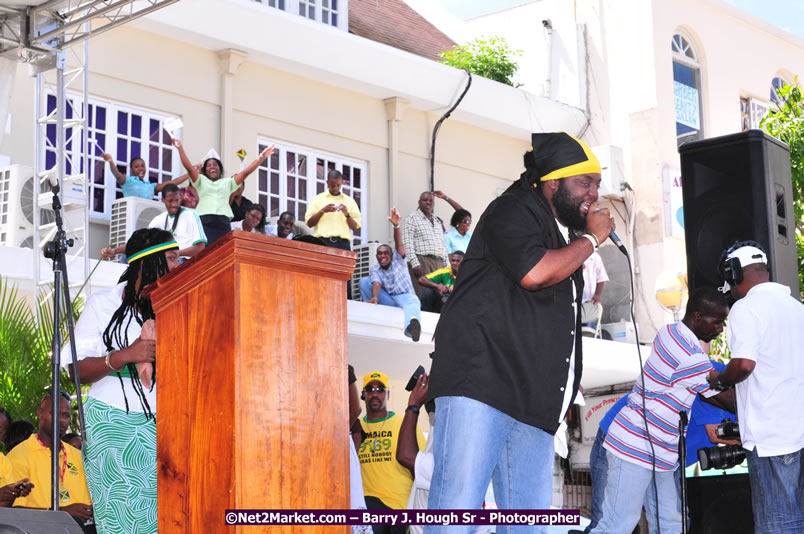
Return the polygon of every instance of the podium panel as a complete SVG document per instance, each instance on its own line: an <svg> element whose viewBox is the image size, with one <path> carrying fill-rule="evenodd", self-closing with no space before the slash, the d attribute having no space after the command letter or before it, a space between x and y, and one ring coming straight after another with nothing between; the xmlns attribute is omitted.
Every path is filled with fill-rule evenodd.
<svg viewBox="0 0 804 534"><path fill-rule="evenodd" d="M224 527L224 509L349 509L349 460L347 378L347 327L345 285L354 267L355 253L242 232L232 232L193 260L159 280L151 295L157 323L157 428L159 532L265 532L270 527ZM306 529L346 532L346 527L304 527Z"/></svg>

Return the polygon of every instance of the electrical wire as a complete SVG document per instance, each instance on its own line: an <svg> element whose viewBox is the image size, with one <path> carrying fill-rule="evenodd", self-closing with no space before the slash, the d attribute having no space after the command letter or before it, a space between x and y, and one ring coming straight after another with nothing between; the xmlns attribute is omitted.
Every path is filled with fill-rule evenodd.
<svg viewBox="0 0 804 534"><path fill-rule="evenodd" d="M467 70L467 82L465 87L456 101L450 108L436 123L433 128L430 156L430 190L435 191L434 178L434 171L435 153L436 139L441 125L459 105L467 93L472 83L472 74Z"/></svg>
<svg viewBox="0 0 804 534"><path fill-rule="evenodd" d="M634 290L633 273L630 256L626 254L630 273L631 300L630 310L632 323L634 327L636 342L640 368L641 386L642 413L649 445L651 450L652 468L652 483L655 501L656 523L657 534L661 534L661 528L659 520L659 506L658 491L656 477L656 458L654 446L650 434L647 416L645 392L646 392L646 385L637 324L635 319L634 304L634 298L635 294Z"/></svg>

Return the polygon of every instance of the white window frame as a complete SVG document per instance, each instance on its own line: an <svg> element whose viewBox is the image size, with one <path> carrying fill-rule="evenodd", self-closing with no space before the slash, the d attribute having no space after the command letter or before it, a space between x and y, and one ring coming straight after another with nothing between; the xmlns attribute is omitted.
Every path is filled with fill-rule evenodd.
<svg viewBox="0 0 804 534"><path fill-rule="evenodd" d="M334 0L283 0L284 4L284 8L279 8L280 0L253 0L253 1L264 5L290 14L302 16L308 20L312 20L343 31L348 31L348 0L335 0L339 8L334 11L337 15L338 19L337 24L333 25L330 18L333 11L331 7ZM303 9L304 13L299 12Z"/></svg>
<svg viewBox="0 0 804 534"><path fill-rule="evenodd" d="M268 218L287 211L288 201L298 201L298 190L295 198L288 198L288 187L287 151L307 158L305 173L294 175L306 180L306 207L318 193L319 195L319 185L323 186L321 190L326 191L326 174L330 165L345 174L344 168L360 170L360 188L354 188L350 180L344 180L343 193L353 198L355 189L361 194L358 205L362 218L361 227L353 233L354 237L353 245L367 242L368 232L367 228L368 174L368 166L366 162L298 145L294 145L273 139L260 137L257 141L257 152L272 144L276 145L275 156L278 163L278 169L273 168L274 155L261 163L256 171L257 193L256 201L265 207ZM278 195L271 191L271 173L278 174ZM322 180L317 177L317 159L324 160L324 176ZM270 205L270 198L278 198L278 213L272 214ZM299 212L296 219L303 221L305 213ZM262 187L262 176L268 189Z"/></svg>
<svg viewBox="0 0 804 534"><path fill-rule="evenodd" d="M777 90L782 88L786 84L791 85L784 76L777 75L772 78L771 83L770 98L769 103L778 107L780 107L783 103L782 97L778 95ZM780 83L777 88L777 79Z"/></svg>
<svg viewBox="0 0 804 534"><path fill-rule="evenodd" d="M106 122L104 130L98 130L96 120L90 127L87 123L90 140L87 145L89 156L89 168L85 174L87 182L87 205L90 221L95 222L106 223L110 222L112 202L123 192L109 166L102 158L91 139L95 139L95 132L105 134L104 151L111 155L123 174L128 175L131 157L130 142L127 146L126 162L118 157L118 137L132 139L131 132L125 135L118 133L118 110L127 113L129 122L132 114L139 115L142 119L139 141L141 145L140 157L146 162L146 180L151 172L157 172L162 179L166 178L171 179L183 175L183 168L177 151L171 147L171 173L161 170L161 165L152 166L150 160L150 119L160 121L160 133L165 120L177 117L173 115L90 96L89 103L96 110L98 106L106 108ZM73 134L72 144L70 148L65 147L66 159L80 166L82 145L81 137ZM69 91L66 100L71 101L75 113L80 113L82 109L83 96ZM102 212L94 210L94 190L99 187L105 190ZM94 181L95 164L100 162L104 164L104 183L96 185ZM42 154L42 169L46 168L46 152L50 149L46 142ZM181 139L180 133L176 133L176 138ZM166 145L160 144L160 152ZM156 194L153 199L159 199Z"/></svg>
<svg viewBox="0 0 804 534"><path fill-rule="evenodd" d="M698 87L698 110L700 126L697 132L676 135L677 143L679 145L688 140L696 140L704 138L704 120L703 97L703 86L702 65L699 58L700 57L693 41L687 34L682 31L678 31L673 33L671 41L671 47L672 61L696 70L696 74ZM675 40L676 36L680 36L682 49L677 51ZM691 51L694 57L690 57L686 54L687 50Z"/></svg>

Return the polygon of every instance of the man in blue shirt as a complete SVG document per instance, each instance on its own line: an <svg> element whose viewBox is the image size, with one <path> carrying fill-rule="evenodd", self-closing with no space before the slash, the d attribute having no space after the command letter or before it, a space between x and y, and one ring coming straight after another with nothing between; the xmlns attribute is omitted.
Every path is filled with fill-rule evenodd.
<svg viewBox="0 0 804 534"><path fill-rule="evenodd" d="M360 279L360 289L363 302L399 307L403 309L405 320L404 334L415 342L419 341L421 330L420 318L421 312L421 304L415 293L405 260L405 250L401 237L399 226L401 217L396 208L392 208L391 214L388 218L392 223L394 230L395 252L387 245L382 245L377 249L376 256L378 263L371 267L369 277Z"/></svg>

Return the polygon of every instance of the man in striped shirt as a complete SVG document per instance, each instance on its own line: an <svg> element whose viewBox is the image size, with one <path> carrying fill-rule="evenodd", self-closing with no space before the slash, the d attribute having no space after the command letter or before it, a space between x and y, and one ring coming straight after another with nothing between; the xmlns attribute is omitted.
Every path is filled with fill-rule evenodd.
<svg viewBox="0 0 804 534"><path fill-rule="evenodd" d="M696 397L733 412L734 408L733 392L720 393L710 388L707 379L713 367L707 355L701 350L699 340L709 342L721 332L729 310L724 297L713 288L703 287L692 293L682 322L662 327L655 337L651 353L645 364L643 376L638 378L626 405L611 423L604 445L609 466L603 508L603 516L593 533L630 532L638 523L643 503L652 518L657 514L661 532L680 532L682 519L679 497L675 481L675 472L679 467L678 449L680 410L689 412ZM655 470L655 491L652 483Z"/></svg>

